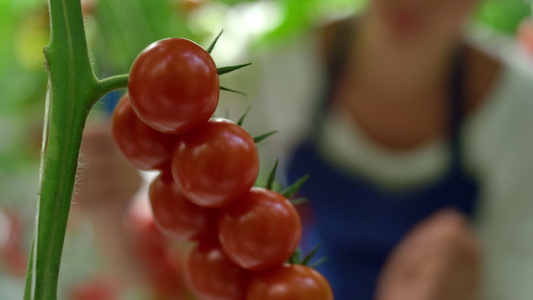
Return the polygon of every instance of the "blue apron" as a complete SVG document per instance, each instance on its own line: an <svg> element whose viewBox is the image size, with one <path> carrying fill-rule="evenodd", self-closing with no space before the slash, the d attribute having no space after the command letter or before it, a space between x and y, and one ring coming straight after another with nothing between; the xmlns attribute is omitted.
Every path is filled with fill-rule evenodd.
<svg viewBox="0 0 533 300"><path fill-rule="evenodd" d="M308 198L315 218L313 228L307 228L307 239L321 241L323 245L319 256L327 256L328 260L316 269L322 272L331 283L336 300L373 300L378 276L388 255L407 232L417 223L440 209L451 207L458 209L471 217L474 213L478 190L476 181L465 172L461 159L459 131L462 112L463 94L463 68L462 55L457 55L451 72L450 101L450 141L452 160L445 175L432 183L400 191L387 189L368 180L347 173L337 168L324 159L318 151L316 139L311 138L296 149L289 164L286 180L293 182L307 173L311 176L298 193ZM327 111L336 79L341 72L343 53L336 58L340 63L330 71L330 84L322 105L318 111ZM316 124L321 124L319 119ZM319 130L320 125L315 130Z"/></svg>

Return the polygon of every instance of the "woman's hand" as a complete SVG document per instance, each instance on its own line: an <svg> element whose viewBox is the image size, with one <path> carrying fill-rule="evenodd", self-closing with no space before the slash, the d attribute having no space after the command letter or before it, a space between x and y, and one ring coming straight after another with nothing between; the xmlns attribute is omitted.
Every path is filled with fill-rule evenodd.
<svg viewBox="0 0 533 300"><path fill-rule="evenodd" d="M477 299L481 280L481 262L482 258L480 246L473 231L470 227L465 216L455 210L443 210L424 220L414 227L393 251L380 276L377 287L376 300L468 300Z"/></svg>

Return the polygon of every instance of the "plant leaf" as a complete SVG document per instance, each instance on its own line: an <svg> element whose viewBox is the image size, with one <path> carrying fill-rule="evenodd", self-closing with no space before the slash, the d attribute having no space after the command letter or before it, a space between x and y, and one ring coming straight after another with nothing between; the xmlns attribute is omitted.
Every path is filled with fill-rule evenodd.
<svg viewBox="0 0 533 300"><path fill-rule="evenodd" d="M231 89L221 86L220 85L220 90L231 92L243 95L244 96L248 96L245 93L240 91Z"/></svg>
<svg viewBox="0 0 533 300"><path fill-rule="evenodd" d="M287 188L281 194L287 198L289 198L295 195L304 183L308 180L310 176L307 174L305 175L299 179L293 184Z"/></svg>
<svg viewBox="0 0 533 300"><path fill-rule="evenodd" d="M302 265L308 265L311 260L313 259L316 254L320 249L322 245L322 242L321 242L315 246L304 258L301 262Z"/></svg>
<svg viewBox="0 0 533 300"><path fill-rule="evenodd" d="M223 28L220 32L209 46L206 50L210 55L213 50L218 40L222 34L223 32Z"/></svg>
<svg viewBox="0 0 533 300"><path fill-rule="evenodd" d="M266 189L272 190L274 184L276 172L277 172L277 168L278 166L279 160L277 159L269 175L267 180Z"/></svg>
<svg viewBox="0 0 533 300"><path fill-rule="evenodd" d="M217 69L218 73L219 76L225 74L232 72L239 69L243 68L252 64L253 63L247 63L245 64L238 65L232 66L222 67Z"/></svg>
<svg viewBox="0 0 533 300"><path fill-rule="evenodd" d="M253 139L256 144L262 141L272 135L278 132L279 131L272 131L255 137Z"/></svg>
<svg viewBox="0 0 533 300"><path fill-rule="evenodd" d="M251 106L248 106L247 110L246 110L237 122L237 125L242 126L244 121L246 117L250 111L251 110Z"/></svg>

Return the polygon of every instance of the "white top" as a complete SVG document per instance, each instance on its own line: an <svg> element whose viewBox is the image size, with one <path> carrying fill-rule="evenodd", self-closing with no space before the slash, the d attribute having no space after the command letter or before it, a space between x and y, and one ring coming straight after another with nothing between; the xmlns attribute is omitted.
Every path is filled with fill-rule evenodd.
<svg viewBox="0 0 533 300"><path fill-rule="evenodd" d="M501 56L504 64L499 80L481 107L464 121L461 133L463 151L467 170L474 173L480 181L480 207L477 213L476 226L482 241L485 258L485 284L483 300L533 300L533 69L531 61L526 62L524 54L510 41L498 36L469 34L470 40L496 55ZM280 157L282 162L291 149L302 141L310 130L313 110L320 98L326 73L318 58L313 37L302 37L270 49L257 60L256 69L261 69L261 92L252 98L257 100L248 120L252 131L263 132L270 130L279 130L279 134L261 149L262 154L271 157ZM325 157L340 168L368 178L385 187L397 189L419 185L437 178L445 172L451 158L451 152L446 141L437 139L407 153L397 154L374 144L343 112L328 115L320 140L320 150Z"/></svg>

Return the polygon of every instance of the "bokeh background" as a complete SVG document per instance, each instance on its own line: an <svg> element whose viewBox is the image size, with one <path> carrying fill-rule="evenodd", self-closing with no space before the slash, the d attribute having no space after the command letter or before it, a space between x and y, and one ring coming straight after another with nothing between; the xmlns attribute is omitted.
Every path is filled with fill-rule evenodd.
<svg viewBox="0 0 533 300"><path fill-rule="evenodd" d="M224 33L213 53L217 66L250 62L260 52L297 37L322 22L355 13L365 5L365 0L87 0L83 0L83 5L87 36L91 58L97 75L103 77L127 72L138 53L150 43L162 38L177 36L189 38L206 47L220 30L224 28ZM49 36L49 19L46 0L0 0L0 299L21 299L22 295L27 256L33 225L38 188L38 172L47 77L43 67L42 47L47 44ZM116 278L124 274L114 269L128 270L128 255L98 244L104 239L99 233L118 220L112 220L114 216L96 217L90 205L83 204L94 200L87 198L75 201L67 238L60 284L62 298L75 300L140 299L189 299L185 292L177 296L157 296L150 284L119 290ZM525 65L533 62L533 27L530 22L532 5L530 0L485 0L472 20L471 25L499 35L503 41L517 44L523 51L523 56L516 58ZM109 142L104 130L113 107L123 91L118 91L107 96L94 108L87 126L99 146ZM222 77L222 85L252 94L259 84L254 65L242 71ZM237 94L222 93L219 114L235 119L254 100ZM133 218L140 224L146 219L146 208L139 199ZM171 277L180 272L172 269L155 271ZM139 192L126 197L142 198L143 183ZM84 189L95 188L88 178ZM134 229L149 232L149 225L143 229ZM78 192L84 197L83 185ZM177 252L184 247L176 245Z"/></svg>

